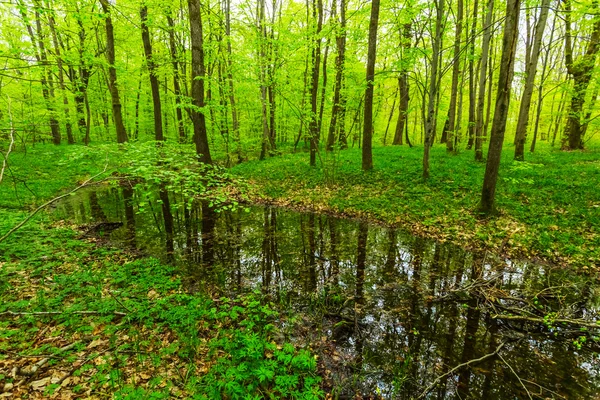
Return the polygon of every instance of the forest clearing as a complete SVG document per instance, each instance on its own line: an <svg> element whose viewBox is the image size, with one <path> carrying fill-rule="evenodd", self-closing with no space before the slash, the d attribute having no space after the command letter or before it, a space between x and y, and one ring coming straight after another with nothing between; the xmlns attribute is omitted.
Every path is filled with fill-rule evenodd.
<svg viewBox="0 0 600 400"><path fill-rule="evenodd" d="M420 1L288 0L9 0L0 6L0 398L114 399L596 399L600 390L600 106L597 102L600 85L600 11L597 1L447 0Z"/></svg>

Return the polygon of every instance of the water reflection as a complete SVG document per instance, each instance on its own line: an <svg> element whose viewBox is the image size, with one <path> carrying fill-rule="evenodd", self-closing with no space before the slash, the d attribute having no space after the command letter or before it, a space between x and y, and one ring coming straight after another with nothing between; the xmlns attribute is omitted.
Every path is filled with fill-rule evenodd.
<svg viewBox="0 0 600 400"><path fill-rule="evenodd" d="M404 232L358 222L309 213L300 213L266 207L252 207L248 213L241 210L218 212L206 202L198 202L188 209L182 198L163 189L152 195L141 194L126 186L83 192L60 205L58 211L82 224L122 222L124 226L109 233L111 240L178 264L187 270L191 291L209 281L217 284L223 294L257 290L311 316L288 330L288 339L310 344L320 356L322 371L339 398L352 398L356 395L408 399L419 397L436 378L439 382L423 397L437 399L596 398L600 368L597 350L591 335L574 329L557 326L550 328L523 320L494 319L497 313L509 314L528 305L523 293L537 293L539 313L534 309L526 312L535 317L568 307L571 317L594 317L596 313L590 302L597 298L594 286L588 283L573 287L568 295L556 296L551 288L565 284L564 272L532 263L517 263L487 254L468 253L460 248L408 235ZM503 343L501 357L490 357L449 374L457 366L492 353ZM582 335L588 338L581 349L572 344Z"/></svg>

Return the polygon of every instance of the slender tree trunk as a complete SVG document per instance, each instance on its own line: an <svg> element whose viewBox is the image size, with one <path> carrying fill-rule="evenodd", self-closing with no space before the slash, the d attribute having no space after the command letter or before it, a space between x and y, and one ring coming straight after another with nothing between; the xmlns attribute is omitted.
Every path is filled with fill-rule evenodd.
<svg viewBox="0 0 600 400"><path fill-rule="evenodd" d="M403 143L402 138L405 126L408 118L409 94L408 71L404 65L402 71L398 79L399 94L400 98L399 105L399 111L393 143L393 145L402 145ZM402 39L403 57L408 58L408 53L411 46L411 36L412 24L408 23L403 25Z"/></svg>
<svg viewBox="0 0 600 400"><path fill-rule="evenodd" d="M427 109L426 124L424 143L423 170L423 179L427 179L430 177L429 164L429 154L435 135L435 118L436 102L438 94L438 64L443 31L443 21L445 0L438 0L435 2L436 12L435 35L433 39L431 64L428 105Z"/></svg>
<svg viewBox="0 0 600 400"><path fill-rule="evenodd" d="M462 27L463 21L463 0L457 0L457 10L455 34L453 67L452 73L451 94L450 103L448 113L448 129L446 133L446 147L448 152L454 152L454 136L456 133L456 114L458 91L458 84L460 72L461 60L460 52L461 52Z"/></svg>
<svg viewBox="0 0 600 400"><path fill-rule="evenodd" d="M80 133L84 135L84 144L88 145L90 140L88 126L85 115L88 113L83 110L87 107L86 100L86 93L89 81L90 73L90 68L84 56L86 33L81 16L77 16L79 46L78 49L78 63L79 61L78 75L75 81L75 93L74 97L78 116L78 126Z"/></svg>
<svg viewBox="0 0 600 400"><path fill-rule="evenodd" d="M74 144L75 142L72 130L72 125L70 119L70 111L64 77L63 66L63 60L61 56L61 50L59 44L57 33L56 32L54 18L51 13L48 17L48 23L52 37L55 54L58 70L59 85L62 93L64 109L66 131L68 144Z"/></svg>
<svg viewBox="0 0 600 400"><path fill-rule="evenodd" d="M395 91L394 93L392 106L390 110L389 117L387 122L383 140L384 147L387 143L387 137L390 125L394 114L399 90Z"/></svg>
<svg viewBox="0 0 600 400"><path fill-rule="evenodd" d="M372 150L373 120L373 104L374 90L375 68L377 41L377 33L379 18L380 0L372 0L371 11L371 15L369 28L368 51L368 55L366 73L366 83L364 112L362 150L362 168L364 171L373 169Z"/></svg>
<svg viewBox="0 0 600 400"><path fill-rule="evenodd" d="M193 108L189 111L194 127L194 141L196 149L200 162L207 164L212 164L212 160L209 146L204 109L204 80L206 77L206 71L204 61L204 57L202 23L200 8L200 0L188 0L188 9L189 13L191 49L192 57L192 87L191 91Z"/></svg>
<svg viewBox="0 0 600 400"><path fill-rule="evenodd" d="M478 0L475 0L473 8L472 22L471 31L469 37L469 46L470 46L468 67L469 73L469 112L468 135L467 150L472 149L474 143L476 119L476 81L474 64L475 54L476 30L477 24L478 6L479 8Z"/></svg>
<svg viewBox="0 0 600 400"><path fill-rule="evenodd" d="M524 148L527 135L527 131L529 116L529 112L531 105L538 62L541 49L543 35L549 11L550 0L542 0L539 18L535 28L535 36L533 40L533 45L529 59L529 63L526 67L526 80L521 101L516 131L515 144L515 150L514 159L520 161L524 161Z"/></svg>
<svg viewBox="0 0 600 400"><path fill-rule="evenodd" d="M344 126L345 118L341 115L345 115L345 111L342 107L343 103L345 107L344 96L342 92L345 63L346 39L346 0L340 0L340 24L337 26L336 43L338 53L336 59L336 75L334 89L333 105L326 150L332 151L336 141L336 132L340 132L344 130ZM338 0L333 0L334 7ZM335 14L335 7L332 12ZM339 135L341 142L341 132Z"/></svg>
<svg viewBox="0 0 600 400"><path fill-rule="evenodd" d="M51 87L52 84L49 78L47 57L43 37L42 29L38 12L36 12L36 22L37 38L32 26L29 22L29 18L26 14L27 7L19 0L19 9L20 13L29 35L33 48L35 58L38 64L43 66L40 81L42 88L42 93L49 116L49 122L53 143L59 145L61 141L60 127L53 104L53 99Z"/></svg>
<svg viewBox="0 0 600 400"><path fill-rule="evenodd" d="M313 34L313 40L314 40L311 58L312 62L311 93L311 112L309 128L310 142L310 166L316 166L316 154L318 150L318 141L320 134L318 130L319 126L318 122L317 107L319 80L321 56L321 33L323 22L323 0L313 0L312 4L313 10L313 18L317 19L317 23L316 30Z"/></svg>
<svg viewBox="0 0 600 400"><path fill-rule="evenodd" d="M118 143L123 143L128 141L127 133L123 121L121 108L122 108L119 95L119 91L117 83L117 76L115 64L114 30L112 22L110 9L111 5L108 0L100 0L105 17L106 43L106 52L108 64L109 82L109 89L112 100L112 108Z"/></svg>
<svg viewBox="0 0 600 400"><path fill-rule="evenodd" d="M325 48L323 59L322 73L323 77L321 91L319 113L318 121L319 141L321 140L322 126L324 111L326 90L327 88L327 80L328 76L327 71L327 63L328 59L329 47L330 43L328 38Z"/></svg>
<svg viewBox="0 0 600 400"><path fill-rule="evenodd" d="M501 155L509 107L511 87L514 71L514 65L517 41L518 39L518 27L520 7L521 0L507 0L506 17L504 29L502 52L499 74L498 87L498 91L490 140L486 168L479 211L486 216L495 212L495 194Z"/></svg>
<svg viewBox="0 0 600 400"><path fill-rule="evenodd" d="M236 143L236 151L238 158L238 162L241 162L242 158L241 154L240 129L239 117L238 113L233 76L233 57L231 31L231 0L224 0L225 28L226 41L227 41L226 50L227 48L226 56L227 72L228 90L228 94L231 112L233 136L234 140Z"/></svg>
<svg viewBox="0 0 600 400"><path fill-rule="evenodd" d="M155 141L163 141L164 139L162 123L162 113L158 78L156 75L156 66L153 57L152 48L147 20L147 16L148 12L147 5L143 4L140 9L141 29L144 51L146 59L146 65L148 70L151 88L153 102Z"/></svg>
<svg viewBox="0 0 600 400"><path fill-rule="evenodd" d="M187 141L187 137L184 124L183 115L181 107L181 91L179 73L179 66L178 55L175 36L175 26L174 21L171 15L171 11L170 9L166 12L167 24L168 22L169 46L173 72L173 88L175 100L175 107L177 130L180 143L184 143Z"/></svg>
<svg viewBox="0 0 600 400"><path fill-rule="evenodd" d="M483 140L485 135L484 132L484 115L486 84L487 68L489 57L489 50L492 32L492 23L494 0L488 0L484 29L484 33L482 45L482 49L481 62L479 74L479 87L477 105L477 109L475 135L475 160L479 161L483 161Z"/></svg>

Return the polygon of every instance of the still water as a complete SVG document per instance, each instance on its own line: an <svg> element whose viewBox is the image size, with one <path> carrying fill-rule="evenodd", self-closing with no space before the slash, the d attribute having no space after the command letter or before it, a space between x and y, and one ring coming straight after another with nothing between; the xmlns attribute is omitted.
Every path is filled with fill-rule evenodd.
<svg viewBox="0 0 600 400"><path fill-rule="evenodd" d="M216 212L206 203L195 202L189 210L177 195L166 193L141 193L130 188L100 187L78 193L56 207L56 216L88 226L87 235L102 236L113 244L180 265L190 290L204 290L206 285L226 296L253 290L302 317L280 322L284 338L309 347L319 356L321 373L325 378L325 386L339 398L371 398L486 399L600 399L600 362L595 333L579 326L549 322L547 316L597 321L598 292L592 283L568 275L563 269L525 261L513 261L487 253L472 253L452 245L416 237L399 230L331 216L260 206ZM482 361L454 369L459 365L484 357ZM549 323L539 323L545 316Z"/></svg>

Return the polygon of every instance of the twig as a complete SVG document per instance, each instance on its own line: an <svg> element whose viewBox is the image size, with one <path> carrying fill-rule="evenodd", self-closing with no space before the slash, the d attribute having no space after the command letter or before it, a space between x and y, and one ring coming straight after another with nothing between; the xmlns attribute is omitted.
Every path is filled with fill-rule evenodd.
<svg viewBox="0 0 600 400"><path fill-rule="evenodd" d="M131 310L122 303L110 290L108 292L114 300L126 310L129 312L131 312Z"/></svg>
<svg viewBox="0 0 600 400"><path fill-rule="evenodd" d="M19 375L34 376L40 368L44 366L52 357L45 357L29 368L27 369L20 369L18 372ZM75 347L79 342L74 342L59 349L55 356L60 353L62 353Z"/></svg>
<svg viewBox="0 0 600 400"><path fill-rule="evenodd" d="M12 234L23 226L41 210L55 202L72 194L84 187L89 186L91 181L97 177L105 173L108 167L108 162L104 168L101 172L91 177L84 182L80 185L69 192L54 198L48 201L37 208L27 217L21 222L11 229L5 234L0 238L0 243L2 242Z"/></svg>
<svg viewBox="0 0 600 400"><path fill-rule="evenodd" d="M510 364L499 354L499 357L503 362L511 371L517 378L519 382L526 392L529 399L532 400L534 400L533 399L529 391L520 377L514 370Z"/></svg>
<svg viewBox="0 0 600 400"><path fill-rule="evenodd" d="M0 171L0 183L2 183L5 170L7 166L8 158L12 150L14 143L14 132L15 132L13 123L13 119L11 109L11 104L10 97L7 96L8 102L7 110L9 115L10 123L11 126L10 131L10 138L11 140L7 153L3 155L3 163L2 168Z"/></svg>
<svg viewBox="0 0 600 400"><path fill-rule="evenodd" d="M470 360L464 363L459 364L446 373L436 378L431 385L430 385L415 399L418 400L424 398L442 379L449 375L450 375L460 368L471 365L471 364L483 361L494 356L498 354L499 352L504 346L507 342L502 342L495 350L494 352L485 355L479 358Z"/></svg>
<svg viewBox="0 0 600 400"><path fill-rule="evenodd" d="M600 329L600 323L594 323L583 320L560 318L545 320L542 318L531 317L515 315L497 315L492 316L493 319L516 320L526 321L545 324L549 323L557 323L562 324L562 323L575 325L587 327L589 328Z"/></svg>
<svg viewBox="0 0 600 400"><path fill-rule="evenodd" d="M9 315L17 316L28 315L54 315L67 314L90 315L99 315L112 314L122 316L126 316L126 313L116 311L112 312L88 311L74 311L70 312L66 311L58 311L36 312L22 312L6 311L1 313L0 312L0 316Z"/></svg>

